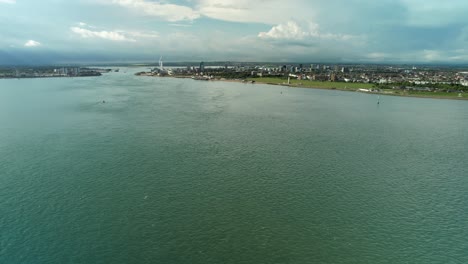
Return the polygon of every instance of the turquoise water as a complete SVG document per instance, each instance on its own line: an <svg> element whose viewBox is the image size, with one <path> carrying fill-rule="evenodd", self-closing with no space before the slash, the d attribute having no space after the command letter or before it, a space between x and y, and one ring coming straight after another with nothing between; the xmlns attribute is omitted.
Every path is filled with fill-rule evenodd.
<svg viewBox="0 0 468 264"><path fill-rule="evenodd" d="M358 93L179 79L136 77L131 74L141 69L122 70L118 73L110 73L101 77L79 78L0 80L0 263L335 263L468 263L468 102L460 101L391 97L382 97L378 106L376 96Z"/></svg>

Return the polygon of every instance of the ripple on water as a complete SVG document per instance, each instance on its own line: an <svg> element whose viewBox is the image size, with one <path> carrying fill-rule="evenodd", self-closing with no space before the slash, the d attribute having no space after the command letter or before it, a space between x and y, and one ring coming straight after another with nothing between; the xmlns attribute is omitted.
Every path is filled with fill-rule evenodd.
<svg viewBox="0 0 468 264"><path fill-rule="evenodd" d="M0 117L0 225L4 231L0 237L0 263L312 263L467 263L468 234L465 227L468 178L464 177L466 171L467 115L453 113L468 113L466 102L389 97L377 110L374 97L360 94L306 89L287 89L283 87L161 78L137 78L129 72L92 79L37 80L10 83L11 89L0 89ZM12 103L20 99L27 104Z"/></svg>

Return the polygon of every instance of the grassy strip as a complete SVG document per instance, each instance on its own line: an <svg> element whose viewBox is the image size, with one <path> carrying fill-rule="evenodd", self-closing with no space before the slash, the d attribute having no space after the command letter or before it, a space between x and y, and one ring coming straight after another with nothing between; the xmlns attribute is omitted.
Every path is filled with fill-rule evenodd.
<svg viewBox="0 0 468 264"><path fill-rule="evenodd" d="M290 85L296 87L313 88L328 89L332 89L347 90L354 91L360 89L368 89L375 88L374 84L362 83L348 83L342 82L318 81L302 80L290 79ZM462 98L458 97L458 93L436 92L414 91L397 91L385 89L381 94L400 96L422 97L433 98L461 99L468 99L468 93L462 93ZM287 79L283 78L265 77L258 78L248 78L247 81L254 81L260 83L283 85L287 85Z"/></svg>
<svg viewBox="0 0 468 264"><path fill-rule="evenodd" d="M369 89L374 87L374 84L362 83L350 83L340 82L320 81L304 80L290 79L290 86L295 86L309 88L337 89L348 90L356 90L361 88L364 89ZM255 81L260 83L277 84L287 84L287 79L270 77L261 77L259 78L248 78L249 81Z"/></svg>

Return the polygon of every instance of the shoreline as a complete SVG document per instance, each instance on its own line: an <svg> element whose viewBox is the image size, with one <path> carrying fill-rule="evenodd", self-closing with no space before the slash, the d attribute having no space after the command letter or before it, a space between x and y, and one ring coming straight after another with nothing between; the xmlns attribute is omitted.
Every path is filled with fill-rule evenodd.
<svg viewBox="0 0 468 264"><path fill-rule="evenodd" d="M333 90L349 92L357 92L362 94L377 95L382 95L402 97L422 98L429 99L434 99L457 100L468 100L468 97L448 96L439 96L435 95L433 96L429 95L407 94L402 94L378 92L366 92L360 91L356 89L328 88L324 87L314 87L301 85L282 83L277 83L265 82L253 80L253 82L250 80L246 81L242 80L230 79L222 79L214 78L216 79L204 80L196 80L199 81L205 81L226 82L230 82L248 84L259 84L279 86L287 87L292 88L313 89L328 90ZM188 79L192 79L192 76L163 76L141 75L136 76L150 77L173 78Z"/></svg>
<svg viewBox="0 0 468 264"><path fill-rule="evenodd" d="M428 99L439 99L460 100L468 100L468 98L462 97L454 97L446 96L448 97L440 96L429 96L413 94L397 94L393 93L375 92L365 92L357 90L348 89L336 88L312 87L310 87L297 85L279 84L263 82L256 82L251 84L257 84L274 85L287 87L291 88L312 89L327 90L331 90L349 92L355 92L363 94L374 95L383 95L399 97L425 98ZM219 81L223 81L221 80L216 80Z"/></svg>

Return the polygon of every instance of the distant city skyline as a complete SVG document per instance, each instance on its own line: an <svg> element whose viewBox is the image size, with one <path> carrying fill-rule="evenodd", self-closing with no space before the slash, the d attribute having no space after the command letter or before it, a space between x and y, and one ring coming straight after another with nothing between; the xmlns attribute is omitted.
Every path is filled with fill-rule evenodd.
<svg viewBox="0 0 468 264"><path fill-rule="evenodd" d="M95 63L115 63L158 62L161 55L165 61L247 61L363 63L439 63L468 64L468 2L460 0L443 1L427 0L350 0L346 1L330 0L256 1L238 0L169 0L161 1L139 0L82 0L70 1L48 0L41 1L25 0L0 0L0 64Z"/></svg>

